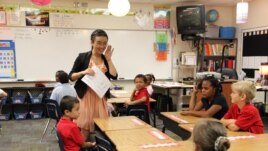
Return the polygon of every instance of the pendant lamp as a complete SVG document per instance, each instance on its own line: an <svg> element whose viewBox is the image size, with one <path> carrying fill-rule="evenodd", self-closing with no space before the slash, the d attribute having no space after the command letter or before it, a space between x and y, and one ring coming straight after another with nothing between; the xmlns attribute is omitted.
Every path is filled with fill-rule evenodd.
<svg viewBox="0 0 268 151"><path fill-rule="evenodd" d="M127 13L128 13L130 9L130 5L129 0L110 0L108 4L108 9L112 15L119 17L121 17L127 15Z"/></svg>
<svg viewBox="0 0 268 151"><path fill-rule="evenodd" d="M248 2L243 2L244 1L242 0L242 2L239 2L237 3L236 12L236 22L237 24L246 23L248 19Z"/></svg>
<svg viewBox="0 0 268 151"><path fill-rule="evenodd" d="M50 3L51 3L52 0L31 0L31 1L33 4L42 6L47 5Z"/></svg>

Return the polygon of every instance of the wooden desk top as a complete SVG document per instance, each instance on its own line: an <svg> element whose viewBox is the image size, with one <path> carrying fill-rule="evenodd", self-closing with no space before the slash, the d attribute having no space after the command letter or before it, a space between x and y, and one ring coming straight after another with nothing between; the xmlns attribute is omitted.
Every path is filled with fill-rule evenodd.
<svg viewBox="0 0 268 151"><path fill-rule="evenodd" d="M228 130L227 131L227 136L238 136L251 135L255 135L249 132L240 131L236 132ZM195 124L179 124L178 126L187 131L191 133L192 133L193 129Z"/></svg>
<svg viewBox="0 0 268 151"><path fill-rule="evenodd" d="M152 83L152 86L163 88L193 88L194 86L195 85L190 85L182 83L174 82L154 82L156 83Z"/></svg>
<svg viewBox="0 0 268 151"><path fill-rule="evenodd" d="M94 118L94 123L103 131L120 130L129 129L146 128L150 128L151 126L146 123L138 118L134 116L122 116L120 117L101 118Z"/></svg>
<svg viewBox="0 0 268 151"><path fill-rule="evenodd" d="M130 98L122 98L118 97L120 98L111 98L106 101L109 103L121 104L125 103L125 102L130 100ZM149 101L152 102L156 102L156 100L152 98L151 97Z"/></svg>
<svg viewBox="0 0 268 151"><path fill-rule="evenodd" d="M202 118L191 116L185 116L180 114L180 112L161 112L161 114L167 118L172 120L173 121L179 123L177 124L186 123L195 123L201 119Z"/></svg>
<svg viewBox="0 0 268 151"><path fill-rule="evenodd" d="M130 98L132 93L132 92L127 91L123 90L111 90L110 92L113 97L118 98Z"/></svg>
<svg viewBox="0 0 268 151"><path fill-rule="evenodd" d="M179 146L177 141L171 138L167 135L155 128L144 128L140 129L134 129L126 130L114 131L110 131L104 132L113 143L118 151L125 151L129 150L130 151L140 151L138 150L145 151L164 151L162 150L169 151L176 151L180 149L180 146ZM150 145L155 145L157 144L173 144L173 145L162 147L156 147L142 148Z"/></svg>

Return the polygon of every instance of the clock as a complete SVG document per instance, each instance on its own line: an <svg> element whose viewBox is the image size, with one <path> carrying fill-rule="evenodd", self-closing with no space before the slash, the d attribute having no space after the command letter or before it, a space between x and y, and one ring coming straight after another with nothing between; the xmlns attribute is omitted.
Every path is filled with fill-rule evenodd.
<svg viewBox="0 0 268 151"><path fill-rule="evenodd" d="M213 9L209 10L206 14L206 21L209 23L213 23L217 21L219 17L219 14L217 10Z"/></svg>

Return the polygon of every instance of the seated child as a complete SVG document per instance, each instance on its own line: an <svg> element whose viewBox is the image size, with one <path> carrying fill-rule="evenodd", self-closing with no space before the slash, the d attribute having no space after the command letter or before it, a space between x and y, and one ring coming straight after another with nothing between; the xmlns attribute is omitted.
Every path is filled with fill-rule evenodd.
<svg viewBox="0 0 268 151"><path fill-rule="evenodd" d="M233 83L231 87L232 88L231 99L231 100L233 104L231 107L221 120L221 121L226 127L232 131L237 131L239 130L248 131L252 133L259 134L264 133L264 126L262 120L256 107L250 103L251 101L255 96L256 90L255 86L252 82L248 81L238 81L240 82Z"/></svg>
<svg viewBox="0 0 268 151"><path fill-rule="evenodd" d="M146 75L147 83L146 84L147 90L150 96L152 95L153 91L152 85L151 85L155 80L155 78L153 74L146 74L145 77Z"/></svg>
<svg viewBox="0 0 268 151"><path fill-rule="evenodd" d="M200 117L213 117L217 119L221 119L228 110L228 106L227 102L225 98L221 93L222 92L222 88L220 83L219 80L212 76L208 76L203 79L202 80L198 86L198 87L193 88L193 91L190 99L189 106L189 111L182 111L181 114L184 115L188 115ZM201 100L197 100L197 94L200 90L202 94L202 96Z"/></svg>
<svg viewBox="0 0 268 151"><path fill-rule="evenodd" d="M81 133L79 127L72 121L78 118L79 114L79 102L77 98L70 96L64 96L60 103L60 108L63 114L63 115L57 125L57 129L63 141L65 151L79 151L81 147L84 148L89 148L95 146L95 141L94 143L90 142L85 142L85 139Z"/></svg>
<svg viewBox="0 0 268 151"><path fill-rule="evenodd" d="M227 137L227 133L225 128L223 124L218 121L203 119L204 120L200 120L194 127L193 132L193 141L195 145L195 151L225 151L229 149L230 147L230 142Z"/></svg>
<svg viewBox="0 0 268 151"><path fill-rule="evenodd" d="M0 99L4 97L7 97L8 94L4 91L5 90L0 89Z"/></svg>
<svg viewBox="0 0 268 151"><path fill-rule="evenodd" d="M125 107L127 107L129 105L142 104L146 104L148 108L149 113L150 111L150 97L146 87L147 80L145 76L146 75L140 74L139 74L135 77L134 82L136 87L133 92L130 98L130 101L128 101L125 103Z"/></svg>

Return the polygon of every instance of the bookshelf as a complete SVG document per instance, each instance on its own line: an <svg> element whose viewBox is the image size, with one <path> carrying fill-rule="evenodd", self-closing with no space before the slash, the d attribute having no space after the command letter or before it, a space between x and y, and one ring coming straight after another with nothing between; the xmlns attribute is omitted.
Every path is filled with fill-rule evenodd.
<svg viewBox="0 0 268 151"><path fill-rule="evenodd" d="M227 68L236 69L236 65L237 45L237 39L235 38L231 39L215 38L204 38L203 41L203 49L201 54L202 54L200 61L200 71L208 71L213 72L219 70L221 66L222 59L222 55L223 47L228 44L233 43L233 47L226 47L224 52L223 67L223 68Z"/></svg>

